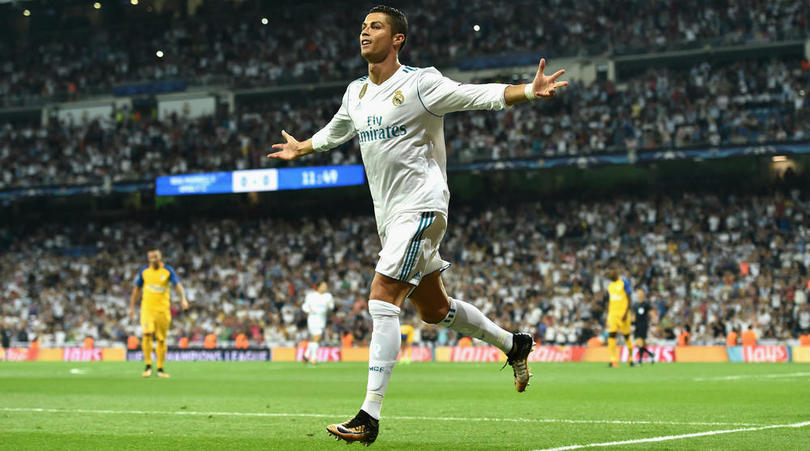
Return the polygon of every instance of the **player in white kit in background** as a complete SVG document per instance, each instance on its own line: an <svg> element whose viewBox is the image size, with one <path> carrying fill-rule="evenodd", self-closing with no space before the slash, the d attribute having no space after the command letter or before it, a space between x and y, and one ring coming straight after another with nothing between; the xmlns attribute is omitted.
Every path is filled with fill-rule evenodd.
<svg viewBox="0 0 810 451"><path fill-rule="evenodd" d="M407 20L402 12L388 6L378 6L371 9L363 22L359 38L361 54L367 61L369 73L348 85L339 109L331 121L310 139L300 142L283 130L284 143L275 144L269 158L292 160L316 151L329 150L357 136L366 171L382 248L371 286L368 304L373 326L371 340L366 397L357 415L345 423L328 425L326 431L338 439L370 445L377 438L382 401L400 348L399 306L409 298L425 322L451 328L461 334L475 337L500 348L513 368L515 387L519 393L526 389L529 379L528 357L534 345L531 335L506 331L487 318L474 305L447 296L440 273L451 265L439 255L439 246L446 230L449 196L446 173L446 156L442 116L455 111L474 110L498 110L541 97L550 97L568 82L555 80L565 71L559 71L550 76L544 75L545 59L541 60L533 82L525 85L486 84L480 85L461 84L442 76L435 68L417 68L401 65L397 56L407 38Z"/></svg>
<svg viewBox="0 0 810 451"><path fill-rule="evenodd" d="M328 286L326 282L322 281L317 286L317 290L310 290L306 294L302 309L307 315L307 324L310 337L308 343L306 351L304 355L304 360L313 364L318 363L317 354L319 346L327 321L327 314L334 309L334 301L331 293L327 292Z"/></svg>

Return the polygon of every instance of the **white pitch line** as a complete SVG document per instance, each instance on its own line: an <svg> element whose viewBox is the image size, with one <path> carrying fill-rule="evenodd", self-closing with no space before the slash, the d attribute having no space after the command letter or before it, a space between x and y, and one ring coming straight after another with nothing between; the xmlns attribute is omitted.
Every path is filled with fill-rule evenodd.
<svg viewBox="0 0 810 451"><path fill-rule="evenodd" d="M699 422L658 421L642 420L565 419L543 418L500 418L478 417L438 417L416 416L385 416L384 419L396 420L490 422L541 423L599 424L642 425L676 425L699 426L748 426L757 425L754 423ZM111 410L81 409L27 408L12 408L2 407L0 411L13 412L54 413L65 413L133 415L173 415L206 416L262 417L294 417L317 418L342 418L346 414L284 413L246 412L188 411L184 410L176 411Z"/></svg>
<svg viewBox="0 0 810 451"><path fill-rule="evenodd" d="M694 378L693 381L714 381L735 380L751 378L789 378L810 376L810 372L799 372L797 373L785 373L763 374L753 374L737 375L723 376L699 378Z"/></svg>
<svg viewBox="0 0 810 451"><path fill-rule="evenodd" d="M790 424L773 425L735 429L710 431L695 433L676 435L619 441L566 446L553 448L549 448L535 451L558 451L569 450L593 447L604 447L635 444L667 441L680 439L745 432L754 432L771 429L784 428L800 428L810 426L810 421Z"/></svg>

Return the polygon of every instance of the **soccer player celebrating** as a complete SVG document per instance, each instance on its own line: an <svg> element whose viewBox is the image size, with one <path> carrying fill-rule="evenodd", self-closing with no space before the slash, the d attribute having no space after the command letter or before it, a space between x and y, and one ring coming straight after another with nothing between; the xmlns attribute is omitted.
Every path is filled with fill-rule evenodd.
<svg viewBox="0 0 810 451"><path fill-rule="evenodd" d="M302 309L307 315L307 323L310 336L305 354L303 359L314 364L317 362L317 353L320 341L326 326L326 319L327 313L334 309L334 303L333 296L327 292L328 286L324 280L318 284L317 290L312 290L306 294Z"/></svg>
<svg viewBox="0 0 810 451"><path fill-rule="evenodd" d="M166 338L171 320L170 303L170 284L175 287L180 296L182 309L187 310L189 305L182 285L172 267L162 262L162 256L159 250L154 249L147 252L147 256L149 265L140 269L137 275L130 299L129 318L135 321L135 302L141 296L140 320L142 329L142 348L146 366L142 376L149 378L152 374L152 354L153 340L156 341L157 372L158 377L169 378L168 374L164 372L164 363L167 350Z"/></svg>
<svg viewBox="0 0 810 451"><path fill-rule="evenodd" d="M651 304L646 299L646 293L642 288L635 291L637 304L635 308L634 335L639 352L638 357L638 363L641 364L645 354L649 355L652 363L656 361L653 353L646 348L646 341L648 333L650 320L650 316L652 312Z"/></svg>
<svg viewBox="0 0 810 451"><path fill-rule="evenodd" d="M513 369L515 386L518 392L525 391L530 375L527 361L534 344L530 334L508 332L487 318L474 305L447 296L440 273L451 265L439 255L439 246L446 230L449 198L443 121L445 113L469 110L498 110L541 97L550 97L568 82L556 80L565 72L559 71L550 76L544 76L545 60L540 60L539 69L532 83L524 85L485 84L461 84L444 77L434 68L415 68L400 64L398 54L407 40L408 26L404 13L387 6L377 6L370 10L362 24L359 37L360 53L368 63L368 74L349 83L338 111L330 122L310 139L300 142L283 130L284 143L275 144L269 158L292 160L313 152L326 151L358 136L374 207L375 217L382 247L370 290L369 310L373 323L366 397L358 414L346 423L329 425L326 430L338 439L369 444L376 440L382 401L400 348L400 307L406 298L410 299L425 322L452 328L461 334L481 339L501 349Z"/></svg>
<svg viewBox="0 0 810 451"><path fill-rule="evenodd" d="M608 347L610 354L610 367L619 367L619 352L617 344L617 333L621 332L629 351L628 362L633 367L633 346L630 338L631 330L630 299L632 291L629 282L623 277L619 277L617 269L611 268L606 271L605 275L611 282L608 287L609 302L607 323L608 341Z"/></svg>

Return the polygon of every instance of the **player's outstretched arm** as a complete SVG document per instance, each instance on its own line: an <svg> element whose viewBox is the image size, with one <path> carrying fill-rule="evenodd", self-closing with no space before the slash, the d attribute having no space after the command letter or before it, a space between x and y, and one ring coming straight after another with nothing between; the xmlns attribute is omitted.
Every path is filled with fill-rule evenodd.
<svg viewBox="0 0 810 451"><path fill-rule="evenodd" d="M558 78L565 73L565 70L560 70L549 76L544 74L546 63L544 58L540 60L538 71L531 85L512 85L505 88L504 96L506 104L510 106L528 101L534 98L547 98L552 97L555 93L557 88L568 86L568 81L557 81Z"/></svg>
<svg viewBox="0 0 810 451"><path fill-rule="evenodd" d="M282 129L281 135L285 138L286 142L272 145L272 147L276 152L269 153L266 157L273 159L277 159L289 161L294 160L302 156L312 153L314 150L311 138L301 143Z"/></svg>

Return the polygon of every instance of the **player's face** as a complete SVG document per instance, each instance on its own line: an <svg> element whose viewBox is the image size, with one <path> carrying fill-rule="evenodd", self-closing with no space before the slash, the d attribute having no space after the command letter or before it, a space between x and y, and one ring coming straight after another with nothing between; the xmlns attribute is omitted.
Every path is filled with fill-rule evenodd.
<svg viewBox="0 0 810 451"><path fill-rule="evenodd" d="M326 283L325 282L321 282L318 287L318 292L322 294L322 293L326 292L328 287Z"/></svg>
<svg viewBox="0 0 810 451"><path fill-rule="evenodd" d="M381 13L372 13L367 15L362 25L360 39L361 54L365 59L371 63L383 61L391 52L397 53L394 47L394 38L391 27L385 14ZM404 36L398 33L398 39Z"/></svg>
<svg viewBox="0 0 810 451"><path fill-rule="evenodd" d="M158 267L162 259L161 253L158 251L149 251L147 255L149 264L153 267L156 268Z"/></svg>

